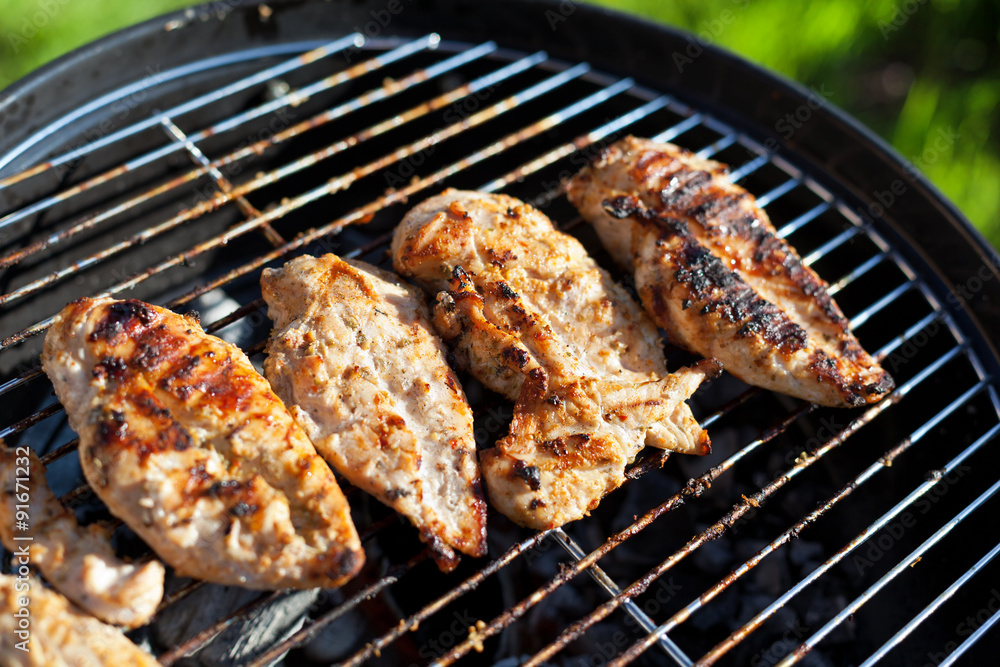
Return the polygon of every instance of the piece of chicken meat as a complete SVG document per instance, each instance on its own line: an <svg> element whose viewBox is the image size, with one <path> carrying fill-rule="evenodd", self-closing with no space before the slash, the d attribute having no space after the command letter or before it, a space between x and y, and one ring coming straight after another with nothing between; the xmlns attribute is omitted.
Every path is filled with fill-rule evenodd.
<svg viewBox="0 0 1000 667"><path fill-rule="evenodd" d="M145 624L153 615L162 598L165 569L159 561L152 560L140 565L122 562L115 554L110 542L110 531L96 524L80 527L73 512L63 505L48 487L42 462L29 447L7 449L0 440L0 540L11 553L25 556L33 567L38 569L50 584L82 608L105 622L132 628ZM19 524L26 525L26 530L17 530Z"/></svg>
<svg viewBox="0 0 1000 667"><path fill-rule="evenodd" d="M693 352L720 360L726 370L745 382L827 406L850 407L877 401L894 387L893 379L869 356L849 329L849 322L828 293L827 286L776 233L766 213L757 205L754 197L728 179L725 165L701 158L674 145L629 136L611 146L567 183L567 196L593 226L616 262L632 271L643 305L674 343Z"/></svg>
<svg viewBox="0 0 1000 667"><path fill-rule="evenodd" d="M521 525L545 530L579 518L597 506L603 496L623 483L625 468L645 445L701 455L709 450L709 440L684 402L706 377L714 376L719 366L712 360L668 374L657 329L630 296L599 267L576 239L556 230L549 219L537 210L509 196L449 190L411 209L397 229L391 246L395 268L438 296L433 315L436 328L453 350L457 363L491 389L517 402L510 433L480 457L492 504Z"/></svg>
<svg viewBox="0 0 1000 667"><path fill-rule="evenodd" d="M402 283L396 275L368 264L327 254L321 257L300 256L276 270L264 270L261 280L262 292L276 326L268 343L265 374L325 459L351 482L410 519L430 546L440 567L446 571L458 564L454 549L476 557L486 554L486 516L476 455L472 413L460 384L446 362L444 346L432 331L425 297L419 289Z"/></svg>
<svg viewBox="0 0 1000 667"><path fill-rule="evenodd" d="M156 667L161 663L135 645L119 630L98 620L74 606L62 595L46 588L39 579L0 574L0 664L4 667Z"/></svg>
<svg viewBox="0 0 1000 667"><path fill-rule="evenodd" d="M78 435L81 466L90 485L107 506L182 575L219 583L262 589L333 587L344 583L360 569L365 558L345 500L333 474L265 380L240 349L204 332L196 319L136 300L78 299L59 313L46 337L41 361Z"/></svg>

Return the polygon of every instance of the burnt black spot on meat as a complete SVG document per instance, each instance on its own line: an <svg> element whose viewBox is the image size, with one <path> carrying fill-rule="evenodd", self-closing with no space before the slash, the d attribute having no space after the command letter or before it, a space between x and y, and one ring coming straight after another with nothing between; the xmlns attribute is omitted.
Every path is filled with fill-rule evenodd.
<svg viewBox="0 0 1000 667"><path fill-rule="evenodd" d="M396 502L399 498L408 496L412 493L409 490L397 487L389 489L385 492L386 498L391 502Z"/></svg>
<svg viewBox="0 0 1000 667"><path fill-rule="evenodd" d="M207 482L211 479L211 475L207 471L204 464L198 464L198 465L191 467L188 472L191 480L197 484L203 484Z"/></svg>
<svg viewBox="0 0 1000 667"><path fill-rule="evenodd" d="M558 395L554 394L550 394L546 399L547 403L553 406L558 407L562 406L564 402Z"/></svg>
<svg viewBox="0 0 1000 667"><path fill-rule="evenodd" d="M490 263L494 266L502 268L506 263L517 259L517 255L510 249L505 249L501 254L492 248L487 249L487 253L490 259Z"/></svg>
<svg viewBox="0 0 1000 667"><path fill-rule="evenodd" d="M178 451L184 451L188 449L194 444L191 435L185 428L175 421L166 429L159 432L157 437L158 441L158 451L165 451L169 450Z"/></svg>
<svg viewBox="0 0 1000 667"><path fill-rule="evenodd" d="M329 575L333 578L337 578L349 575L354 572L358 565L358 556L353 550L344 550L337 558L334 564L334 569L330 570Z"/></svg>
<svg viewBox="0 0 1000 667"><path fill-rule="evenodd" d="M149 325L155 320L155 313L145 304L136 300L130 300L113 303L109 305L89 336L90 341L104 340L110 342L114 341L119 335L128 330L135 328L136 324Z"/></svg>
<svg viewBox="0 0 1000 667"><path fill-rule="evenodd" d="M241 517L254 514L259 510L259 506L255 504L251 504L241 501L236 503L236 504L228 510L230 514L235 517Z"/></svg>
<svg viewBox="0 0 1000 667"><path fill-rule="evenodd" d="M708 185L712 183L713 178L710 173L700 171L682 171L669 180L668 185L658 192L659 199L665 207L672 208L685 205L689 201Z"/></svg>
<svg viewBox="0 0 1000 667"><path fill-rule="evenodd" d="M506 215L507 217L516 219L520 218L520 214L518 210L512 207L508 207L506 210Z"/></svg>
<svg viewBox="0 0 1000 667"><path fill-rule="evenodd" d="M92 372L93 377L100 379L111 379L116 382L121 382L126 378L127 366L122 358L108 356L95 366Z"/></svg>
<svg viewBox="0 0 1000 667"><path fill-rule="evenodd" d="M174 377L181 380L190 378L195 369L200 365L201 359L199 355L194 355L186 360L182 366L178 370L173 373Z"/></svg>
<svg viewBox="0 0 1000 667"><path fill-rule="evenodd" d="M157 366L163 354L163 348L155 342L149 343L145 343L138 344L137 352L132 359L132 363L141 370L151 370Z"/></svg>
<svg viewBox="0 0 1000 667"><path fill-rule="evenodd" d="M128 431L128 426L123 412L112 410L103 416L99 422L97 428L99 439L102 444L110 444L119 443L126 439Z"/></svg>
<svg viewBox="0 0 1000 667"><path fill-rule="evenodd" d="M692 305L692 301L689 299L683 299L681 303L682 309L682 310L686 310L690 308Z"/></svg>
<svg viewBox="0 0 1000 667"><path fill-rule="evenodd" d="M680 248L674 251L674 260L679 267L674 274L675 279L689 288L694 298L704 305L700 311L703 316L715 312L733 324L741 324L738 335L742 337L758 336L788 352L802 349L807 344L807 332L790 319L779 307L762 298L733 270L725 266L721 260L698 242L688 232L681 236Z"/></svg>
<svg viewBox="0 0 1000 667"><path fill-rule="evenodd" d="M170 419L172 415L169 409L164 407L157 401L153 395L147 392L143 392L133 399L138 409L144 414L151 417Z"/></svg>
<svg viewBox="0 0 1000 667"><path fill-rule="evenodd" d="M498 281L497 283L498 289L501 295L506 299L511 300L518 299L519 297L516 291L513 290L507 282L503 281Z"/></svg>
<svg viewBox="0 0 1000 667"><path fill-rule="evenodd" d="M540 473L537 467L525 464L522 460L515 460L513 466L513 474L524 481L528 485L531 490L536 491L540 488Z"/></svg>
<svg viewBox="0 0 1000 667"><path fill-rule="evenodd" d="M206 495L210 497L219 497L233 494L239 491L244 485L244 484L236 480L222 480L213 483L206 491Z"/></svg>
<svg viewBox="0 0 1000 667"><path fill-rule="evenodd" d="M632 216L643 207L635 197L631 196L620 196L602 201L602 207L607 214L616 219L623 219Z"/></svg>
<svg viewBox="0 0 1000 667"><path fill-rule="evenodd" d="M528 353L522 348L514 346L508 346L501 351L501 356L507 366L512 365L519 369L523 369L528 364Z"/></svg>
<svg viewBox="0 0 1000 667"><path fill-rule="evenodd" d="M591 438L590 434L582 433L549 440L543 441L541 447L545 450L550 452L557 457L562 457L567 455L571 448L575 449L589 442Z"/></svg>
<svg viewBox="0 0 1000 667"><path fill-rule="evenodd" d="M529 506L531 510L536 510L540 508L546 507L546 503L540 499L534 498L530 501Z"/></svg>

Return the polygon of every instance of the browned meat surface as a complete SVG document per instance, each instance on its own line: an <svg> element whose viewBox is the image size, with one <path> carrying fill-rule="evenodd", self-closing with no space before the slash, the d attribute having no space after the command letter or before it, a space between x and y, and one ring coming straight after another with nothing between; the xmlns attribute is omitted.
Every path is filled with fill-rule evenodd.
<svg viewBox="0 0 1000 667"><path fill-rule="evenodd" d="M79 526L73 513L64 506L48 487L43 463L27 446L8 450L0 440L0 539L8 550L16 554L26 554L32 566L40 571L49 583L82 608L105 622L132 628L145 624L152 617L163 596L164 568L156 559L140 565L126 563L117 558L111 546L110 532L95 524L85 527ZM16 529L21 515L28 530ZM15 537L30 537L30 540L19 540Z"/></svg>
<svg viewBox="0 0 1000 667"><path fill-rule="evenodd" d="M205 333L195 319L137 301L117 301L105 298L75 300L58 315L45 339L42 363L79 437L80 460L88 482L112 513L122 519L180 574L219 583L266 589L339 586L356 573L365 560L345 499L331 471L267 383L238 348Z"/></svg>
<svg viewBox="0 0 1000 667"><path fill-rule="evenodd" d="M644 307L675 343L698 354L719 359L726 370L748 383L796 396L823 405L849 407L877 401L895 386L891 377L865 352L849 328L848 322L827 291L827 286L776 233L765 212L757 206L754 197L728 179L724 165L704 159L673 145L628 136L607 149L595 162L582 170L568 183L568 198L594 226L615 261L632 270Z"/></svg>
<svg viewBox="0 0 1000 667"><path fill-rule="evenodd" d="M512 197L449 190L420 204L407 214L395 233L392 249L395 267L432 292L439 292L434 312L435 326L454 351L457 362L490 388L517 402L510 434L480 458L493 505L521 524L542 529L580 518L623 481L625 467L646 444L691 454L708 452L709 441L684 402L704 378L717 370L714 362L668 374L656 328L627 293L596 265L576 239L555 230L548 217Z"/></svg>
<svg viewBox="0 0 1000 667"><path fill-rule="evenodd" d="M265 270L260 282L275 328L268 344L265 374L324 458L351 482L410 519L432 547L442 569L451 569L458 562L452 548L473 556L485 555L486 511L481 492L471 410L459 382L447 364L443 344L432 331L424 295L392 274L359 261L345 261L331 254L316 258L307 256L294 259L278 270Z"/></svg>

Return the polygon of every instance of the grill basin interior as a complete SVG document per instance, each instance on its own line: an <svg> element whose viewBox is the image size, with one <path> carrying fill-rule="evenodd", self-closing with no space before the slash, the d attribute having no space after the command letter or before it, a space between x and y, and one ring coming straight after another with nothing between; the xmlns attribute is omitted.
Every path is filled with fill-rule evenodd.
<svg viewBox="0 0 1000 667"><path fill-rule="evenodd" d="M767 143L775 90L789 104L806 101L781 81L755 91L750 79L721 94L673 70L651 77L648 49L669 52L684 37L619 18L598 48L580 41L609 18L585 7L574 10L573 25L545 33L546 13L561 5L536 5L516 39L499 7L476 12L409 6L380 27L381 7L327 3L276 4L269 13L251 5L170 17L111 39L107 44L135 57L125 72L110 73L99 51L82 52L0 98L0 123L18 128L0 140L0 254L3 258L0 393L10 407L0 427L9 444L27 443L45 455L51 481L89 521L109 518L82 482L69 428L37 363L45 322L69 300L106 291L199 312L209 329L244 347L258 364L269 327L257 284L261 270L302 253L334 252L387 266L387 236L408 207L447 186L504 191L534 204L582 241L605 267L615 270L590 230L559 193L559 184L613 140L628 133L666 139L729 164L740 183L763 202L774 224L829 283L866 349L879 352L900 386L890 399L867 410L823 410L721 378L693 400L715 443L710 457L660 459L652 452L591 517L545 535L533 535L491 512L489 557L446 576L435 571L411 528L359 492L350 497L370 560L364 574L340 591L268 596L233 592L208 614L194 611L224 596L214 587L175 581L176 597L152 626L132 633L167 661L265 663L292 650L288 665L369 659L384 664L424 664L436 658L486 664L530 657L564 636L568 644L550 663L608 664L664 622L668 631L636 662L692 664L764 611L762 626L720 655L721 664L775 664L808 640L816 643L804 664L861 664L886 644L884 664L936 664L963 645L962 661L977 665L997 647L989 582L996 581L994 517L997 358L984 331L997 315L985 306L998 282L985 281L965 305L951 291L996 264L975 242L956 249L925 229L967 229L921 180L909 176L898 207L875 218L869 199L902 168L867 137L854 135L851 151L833 139L859 130L826 108L788 142ZM476 413L477 442L486 447L505 434L511 406L463 377ZM45 107L46 89L86 68L98 83L86 94ZM747 66L708 49L695 67L721 84L749 71ZM143 546L123 527L117 535L122 552L142 554ZM216 620L230 610L238 620L221 635ZM481 654L468 629L484 622ZM562 635L582 618L586 632ZM671 367L687 359L671 350Z"/></svg>

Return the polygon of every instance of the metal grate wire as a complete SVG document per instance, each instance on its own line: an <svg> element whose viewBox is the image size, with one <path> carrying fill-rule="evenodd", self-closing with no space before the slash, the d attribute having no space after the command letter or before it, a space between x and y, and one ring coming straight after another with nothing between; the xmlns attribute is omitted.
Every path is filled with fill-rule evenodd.
<svg viewBox="0 0 1000 667"><path fill-rule="evenodd" d="M257 72L149 116L29 168L0 178L0 192L35 190L36 194L0 216L0 229L18 229L46 215L45 233L19 232L0 258L0 268L8 271L52 257L74 257L60 269L22 282L0 297L2 312L29 307L35 298L72 285L72 280L148 243L234 207L239 213L225 229L107 285L101 295L121 295L149 285L220 249L258 233L270 248L245 257L223 273L190 281L183 290L152 290L170 308L184 307L207 294L237 284L261 268L317 246L348 256L381 258L392 231L339 240L382 213L398 219L402 204L451 184L467 187L466 173L489 173L478 189L527 191L539 207L558 201L561 189L542 177L633 130L731 162L733 179L743 183L766 168L781 178L754 195L770 211L795 192L810 192L809 204L771 214L781 237L816 236L802 259L811 266L846 252L848 269L827 277L834 294L863 288L875 297L849 314L852 326L862 331L901 299L916 298L927 313L910 321L897 321L876 356L884 361L933 325L943 327L954 342L931 358L916 357L906 380L884 401L852 415L851 421L782 469L750 496L734 499L732 509L640 577L622 586L598 562L669 512L697 500L737 466L748 467L771 442L814 417L818 406L786 402L767 428L590 551L563 529L530 535L363 646L340 664L359 665L375 657L427 620L548 540L560 545L570 561L542 586L481 625L433 662L445 666L481 649L485 641L509 628L549 595L585 571L609 599L564 629L524 664L546 664L618 609L635 619L644 635L612 660L615 665L631 662L655 644L675 665L713 665L952 472L997 438L1000 416L995 378L989 377L941 299L872 226L863 224L848 203L780 155L769 154L752 138L671 96L593 70L587 63L555 62L544 53L509 53L492 42L475 45L443 42L433 34L410 40L349 35L273 65L260 55ZM892 465L935 438L938 426L976 402L989 406L993 423L962 450L825 561L700 657L692 657L677 631L695 615L874 478L893 475ZM912 394L956 364L968 365L974 378L952 398L945 395L924 423L902 434L857 475L726 576L663 621L654 620L635 601L650 585L707 543L716 540L817 464L825 464L848 439L889 417ZM329 221L289 233L287 221L314 204L352 191L384 171L431 153L451 140L464 141L461 158L418 173L407 184L383 190ZM990 486L790 652L781 664L797 663L886 587L932 551L955 527L986 504L1000 484ZM251 664L265 665L309 641L348 612L385 593L428 560L423 549L347 596L346 600L257 657ZM76 241L123 225L142 205L187 192L206 176L215 189L210 197L114 242L76 258ZM219 151L214 139L341 89L349 92L307 118L260 140ZM881 662L1000 553L1000 544L984 554L875 650L864 664ZM117 154L128 141L146 131L161 131L165 143L70 183L47 186L53 176L96 155ZM261 596L159 656L166 666L198 651L225 629L287 595L281 591ZM197 116L235 96L265 87L278 78L318 70L324 74L241 112L201 122ZM110 192L125 176L183 154L193 167L173 168L154 184L129 188L120 202L94 206L87 198L104 188ZM2 438L25 437L63 417L60 405L51 402L0 427ZM286 160L281 149L355 117L375 120L334 141ZM732 419L741 409L767 400L767 393L749 387L702 419L707 428ZM53 310L29 325L3 333L0 354L29 344L52 323ZM36 362L2 379L0 395L18 393L46 382ZM262 312L263 300L254 297L205 327L217 333ZM268 188L319 173L320 183L279 200L267 200ZM234 183L221 170L263 155L270 168ZM633 466L625 486L639 485L668 458L661 453ZM43 451L46 467L72 454L77 443L71 438ZM474 110L442 125L439 114L466 100L478 100ZM337 55L349 48L363 48L368 59L340 69ZM951 654L949 664L996 623L996 613ZM204 584L193 582L167 596L162 608L172 606ZM888 287L872 277L889 265L904 278ZM364 158L347 172L334 173L351 149ZM412 91L440 81L442 92L412 101ZM391 518L361 530L366 544L388 527ZM831 232L818 221L835 215L844 223ZM857 239L866 239L875 253L851 252ZM571 215L561 227L575 233L582 221ZM89 492L84 484L64 496L75 499ZM541 103L542 111L524 120L524 110ZM262 340L246 345L249 354L260 354ZM385 73L387 77L358 93L358 87ZM465 70L475 71L460 83L449 82ZM512 169L503 159L513 152L519 161ZM575 129L572 138L559 135L563 126ZM655 487L645 485L650 498L661 498ZM387 111L383 106L398 97L404 100Z"/></svg>

